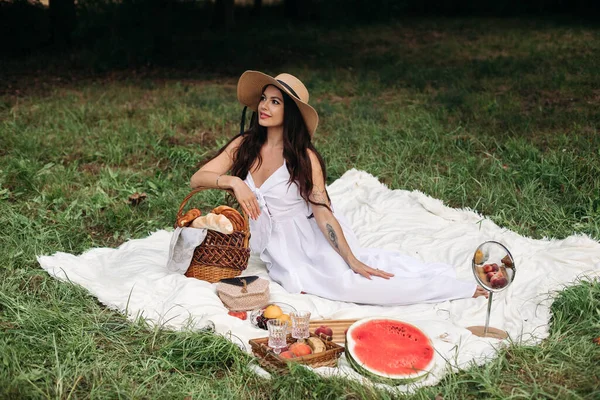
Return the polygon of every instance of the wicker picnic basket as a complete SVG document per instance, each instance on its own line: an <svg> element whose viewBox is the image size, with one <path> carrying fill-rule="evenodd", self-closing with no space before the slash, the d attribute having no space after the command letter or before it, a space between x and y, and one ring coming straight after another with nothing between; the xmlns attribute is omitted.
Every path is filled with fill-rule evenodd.
<svg viewBox="0 0 600 400"><path fill-rule="evenodd" d="M285 374L289 372L288 365L289 362L294 362L315 368L327 366L336 368L339 356L345 351L343 347L331 341L327 341L322 339L326 347L326 351L318 353L291 359L284 359L275 354L271 348L267 345L268 341L268 337L249 340L253 354L257 357L260 365L270 372L276 372L281 374ZM286 339L288 346L296 341L290 334ZM318 337L311 333L310 337Z"/></svg>
<svg viewBox="0 0 600 400"><path fill-rule="evenodd" d="M226 278L232 278L240 275L247 267L250 254L249 243L250 234L248 218L247 214L242 209L242 215L244 219L244 229L229 234L225 234L208 229L204 242L195 249L190 265L185 274L186 276L203 280L214 283ZM177 219L181 218L184 214L184 209L188 201L196 194L204 190L209 190L214 188L208 188L200 187L192 191L185 197L180 206L177 215ZM233 192L225 189L214 189L215 190L224 190L233 196Z"/></svg>

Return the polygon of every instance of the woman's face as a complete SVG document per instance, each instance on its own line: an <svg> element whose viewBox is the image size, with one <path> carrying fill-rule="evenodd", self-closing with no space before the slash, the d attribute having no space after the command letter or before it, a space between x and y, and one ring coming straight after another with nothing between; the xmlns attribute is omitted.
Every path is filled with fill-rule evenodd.
<svg viewBox="0 0 600 400"><path fill-rule="evenodd" d="M258 120L260 125L264 127L278 127L283 125L284 115L284 109L283 96L280 90L272 85L267 86L262 95L258 108L259 118Z"/></svg>

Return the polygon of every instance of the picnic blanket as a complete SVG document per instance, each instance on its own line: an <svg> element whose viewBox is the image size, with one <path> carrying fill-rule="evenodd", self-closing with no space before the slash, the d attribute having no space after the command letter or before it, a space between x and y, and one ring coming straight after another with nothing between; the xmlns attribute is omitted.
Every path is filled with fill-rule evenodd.
<svg viewBox="0 0 600 400"><path fill-rule="evenodd" d="M512 342L537 343L548 335L551 303L558 292L578 279L596 279L600 274L600 244L585 235L574 235L562 240L551 239L533 240L498 226L490 220L468 209L454 209L418 191L391 190L367 172L352 169L327 188L338 209L346 215L363 246L397 250L428 262L445 262L455 265L458 278L472 280L471 260L478 245L486 240L495 240L506 245L514 257L517 271L513 284L503 291L494 295L490 326L508 331ZM51 276L83 286L107 306L125 313L132 319L142 316L151 323L171 329L199 329L213 323L216 330L249 351L248 339L266 336L266 332L252 326L250 322L230 316L216 294L215 284L190 278L166 268L172 231L160 230L145 238L127 241L118 248L93 248L80 255L61 253L38 257L39 263ZM503 341L474 336L466 327L485 324L487 301L484 297L463 299L434 304L419 304L404 306L369 306L333 301L306 294L289 294L276 282L271 282L271 300L290 304L296 308L311 311L313 319L353 319L375 316L391 316L416 325L431 337L437 353L437 362L432 374L416 385L434 385L447 373L482 363L494 356ZM340 374L367 382L353 370L342 355L338 368L319 368L314 371L323 375ZM244 275L257 275L269 280L264 264L256 256L252 256ZM410 390L416 387L397 387L397 390Z"/></svg>

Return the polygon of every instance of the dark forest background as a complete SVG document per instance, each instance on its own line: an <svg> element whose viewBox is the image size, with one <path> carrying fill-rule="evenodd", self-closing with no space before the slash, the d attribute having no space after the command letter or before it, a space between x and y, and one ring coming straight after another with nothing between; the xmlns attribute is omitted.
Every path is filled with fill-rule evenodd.
<svg viewBox="0 0 600 400"><path fill-rule="evenodd" d="M255 53L262 29L284 28L279 46L295 42L294 32L296 28L342 29L346 26L424 17L489 16L500 17L533 16L566 22L574 19L581 23L595 23L599 8L597 0L504 0L488 1L466 0L285 0L265 3L261 0L234 1L230 0L203 1L183 0L49 0L49 5L30 0L0 1L1 72L14 73L15 68L23 70L29 67L22 60L42 56L44 68L62 67L101 70L162 65L224 71L238 60L249 61L241 52ZM272 64L281 61L281 55L271 54L263 49L261 56L265 64L269 65L269 57L273 57ZM39 61L28 64L31 68L40 68ZM13 64L8 60L19 60L18 64ZM276 43L261 43L270 47Z"/></svg>

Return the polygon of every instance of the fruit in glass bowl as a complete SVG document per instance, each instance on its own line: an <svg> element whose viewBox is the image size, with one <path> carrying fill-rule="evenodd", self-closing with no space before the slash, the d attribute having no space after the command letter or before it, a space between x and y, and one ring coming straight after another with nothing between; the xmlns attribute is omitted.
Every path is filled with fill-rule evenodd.
<svg viewBox="0 0 600 400"><path fill-rule="evenodd" d="M290 330L291 328L291 320L290 313L297 310L294 307L286 303L276 302L272 302L258 309L253 310L250 315L250 320L253 325L261 329L267 330L267 321L271 319L279 319L288 322Z"/></svg>

